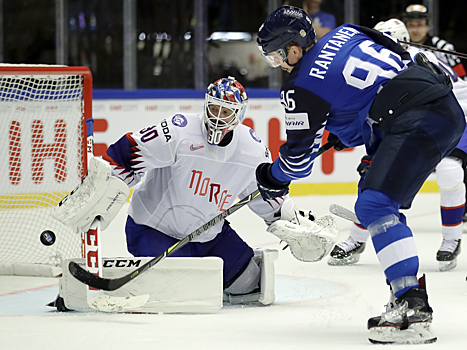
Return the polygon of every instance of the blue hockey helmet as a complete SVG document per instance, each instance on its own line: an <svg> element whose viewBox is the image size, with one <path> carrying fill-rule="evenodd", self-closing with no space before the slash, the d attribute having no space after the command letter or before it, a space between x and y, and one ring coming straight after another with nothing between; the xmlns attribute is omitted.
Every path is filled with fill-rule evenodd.
<svg viewBox="0 0 467 350"><path fill-rule="evenodd" d="M208 133L207 136L209 144L216 145L220 143L226 134L232 130L242 122L245 112L248 100L244 87L232 76L227 78L222 78L209 85L205 97L205 108L204 119Z"/></svg>
<svg viewBox="0 0 467 350"><path fill-rule="evenodd" d="M302 9L292 6L284 5L273 12L269 15L259 29L257 37L257 43L263 56L270 66L277 67L281 64L275 63L273 58L266 55L272 52L277 51L284 61L287 62L287 51L286 46L293 42L298 46L305 50L314 43L316 35L312 25L312 21L308 14Z"/></svg>

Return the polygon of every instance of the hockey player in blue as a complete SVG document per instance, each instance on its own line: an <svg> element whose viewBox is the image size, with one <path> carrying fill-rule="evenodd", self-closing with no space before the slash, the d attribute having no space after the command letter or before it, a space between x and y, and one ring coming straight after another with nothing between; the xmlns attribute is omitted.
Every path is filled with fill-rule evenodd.
<svg viewBox="0 0 467 350"><path fill-rule="evenodd" d="M257 41L265 59L272 67L280 67L291 74L281 89L281 102L285 108L287 142L281 146L279 158L272 164L262 163L256 170L258 186L265 200L286 194L290 181L309 176L325 128L345 145L351 147L363 145L373 161L362 183L355 207L355 211L362 225L369 230L379 260L383 268L394 298L383 315L369 319L370 341L376 343L422 343L433 342L437 339L431 331L432 310L428 303L424 277L417 279L419 261L415 241L403 215L399 210L409 208L415 195L439 162L456 147L465 128L465 120L462 110L454 96L450 79L437 67L422 61L416 66L406 51L390 37L371 29L355 25L345 24L331 31L317 42L310 18L302 9L284 5L270 14L259 29Z"/></svg>

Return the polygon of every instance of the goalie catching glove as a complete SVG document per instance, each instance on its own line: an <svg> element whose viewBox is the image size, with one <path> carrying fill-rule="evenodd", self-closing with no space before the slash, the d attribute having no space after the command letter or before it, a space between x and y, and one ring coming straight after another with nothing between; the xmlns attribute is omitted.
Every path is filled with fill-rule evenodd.
<svg viewBox="0 0 467 350"><path fill-rule="evenodd" d="M81 184L68 195L63 198L52 214L53 217L65 225L74 228L77 233L82 232L87 232L95 218L100 217L101 229L105 230L118 213L121 208L128 198L130 190L125 182L116 177L111 175L111 169L109 164L105 161L101 159L93 157L89 162L88 171Z"/></svg>
<svg viewBox="0 0 467 350"><path fill-rule="evenodd" d="M319 261L330 252L332 248L338 240L339 234L335 224L334 218L330 215L319 218L315 220L311 212L297 209L291 199L287 198L284 202L281 208L281 219L275 222L268 227L267 231L273 234L289 245L292 254L296 259L306 262L314 262Z"/></svg>

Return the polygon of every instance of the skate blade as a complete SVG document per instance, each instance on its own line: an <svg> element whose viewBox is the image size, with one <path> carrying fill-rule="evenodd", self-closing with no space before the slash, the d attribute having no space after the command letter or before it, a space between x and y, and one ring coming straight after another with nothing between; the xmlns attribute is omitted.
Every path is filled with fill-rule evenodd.
<svg viewBox="0 0 467 350"><path fill-rule="evenodd" d="M415 323L409 326L407 329L403 330L393 327L374 327L370 329L369 341L374 344L419 344L432 343L437 341L437 338L431 330L431 323L423 322L425 323Z"/></svg>
<svg viewBox="0 0 467 350"><path fill-rule="evenodd" d="M124 297L116 297L104 294L101 294L89 303L88 305L92 308L98 311L105 312L124 312L134 310L140 308L146 304L150 296L148 295L144 295Z"/></svg>
<svg viewBox="0 0 467 350"><path fill-rule="evenodd" d="M356 263L360 260L360 254L354 254L350 256L345 258L339 259L335 258L331 256L330 257L328 261L328 265L333 266L345 266L352 265Z"/></svg>
<svg viewBox="0 0 467 350"><path fill-rule="evenodd" d="M446 271L448 271L455 268L457 265L457 258L453 259L455 260L447 261L439 261L439 270L443 272Z"/></svg>

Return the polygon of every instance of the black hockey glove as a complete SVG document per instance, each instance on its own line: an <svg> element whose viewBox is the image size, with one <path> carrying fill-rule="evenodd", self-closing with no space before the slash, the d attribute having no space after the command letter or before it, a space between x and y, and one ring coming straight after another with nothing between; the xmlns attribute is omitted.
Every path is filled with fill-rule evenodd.
<svg viewBox="0 0 467 350"><path fill-rule="evenodd" d="M344 144L340 140L336 135L329 133L327 140L328 142L332 142L333 144L334 149L337 151L341 151L349 147Z"/></svg>
<svg viewBox="0 0 467 350"><path fill-rule="evenodd" d="M259 190L264 200L272 199L286 195L289 191L289 186L290 182L283 182L278 180L272 175L271 171L272 163L262 163L257 167L256 172L256 177Z"/></svg>
<svg viewBox="0 0 467 350"><path fill-rule="evenodd" d="M368 171L371 164L371 157L367 155L365 155L361 160L361 162L357 168L357 172L362 176Z"/></svg>

